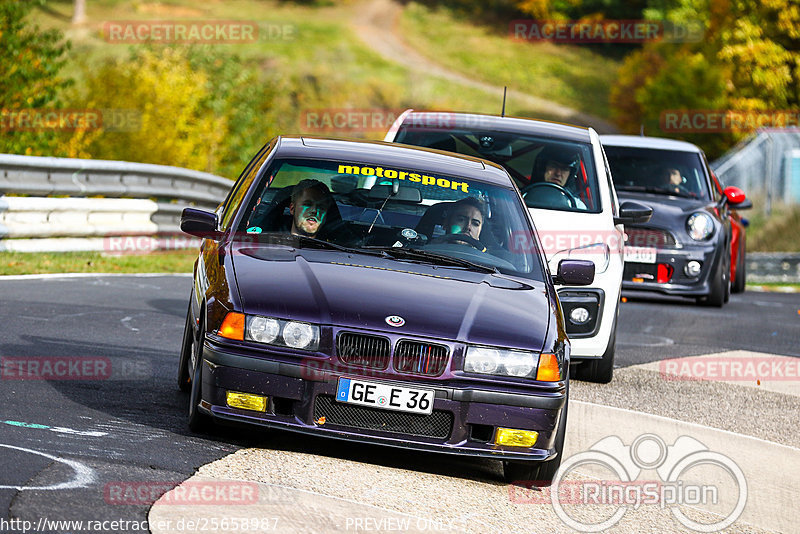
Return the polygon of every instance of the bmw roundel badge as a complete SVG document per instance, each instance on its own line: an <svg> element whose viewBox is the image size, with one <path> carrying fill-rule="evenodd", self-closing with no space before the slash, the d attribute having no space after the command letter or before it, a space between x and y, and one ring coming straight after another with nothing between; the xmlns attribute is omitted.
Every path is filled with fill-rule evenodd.
<svg viewBox="0 0 800 534"><path fill-rule="evenodd" d="M389 326L396 327L401 327L405 324L405 320L402 317L395 315L385 317L386 322Z"/></svg>

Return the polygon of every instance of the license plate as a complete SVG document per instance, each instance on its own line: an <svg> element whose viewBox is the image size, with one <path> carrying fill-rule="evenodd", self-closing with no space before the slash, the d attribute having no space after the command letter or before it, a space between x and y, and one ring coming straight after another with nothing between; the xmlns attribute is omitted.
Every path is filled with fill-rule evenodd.
<svg viewBox="0 0 800 534"><path fill-rule="evenodd" d="M624 251L624 262L641 263L648 263L652 264L656 262L657 249L649 247L635 247L625 246Z"/></svg>
<svg viewBox="0 0 800 534"><path fill-rule="evenodd" d="M366 381L340 377L338 383L336 401L391 410L428 415L432 413L435 394L434 390L412 388L386 383Z"/></svg>

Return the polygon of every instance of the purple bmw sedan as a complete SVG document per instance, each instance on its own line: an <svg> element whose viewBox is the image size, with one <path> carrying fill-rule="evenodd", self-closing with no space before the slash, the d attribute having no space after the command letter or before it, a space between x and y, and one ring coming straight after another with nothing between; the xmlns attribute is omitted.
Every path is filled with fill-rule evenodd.
<svg viewBox="0 0 800 534"><path fill-rule="evenodd" d="M506 480L549 485L561 461L566 426L570 346L553 283L584 285L593 282L594 263L580 260L564 260L554 275L549 272L533 225L519 192L504 168L487 161L438 151L385 143L277 136L252 159L215 213L186 208L180 228L204 239L195 268L178 371L179 387L190 394L189 425L195 432L217 421L227 420L345 440L428 451L493 458L503 461Z"/></svg>

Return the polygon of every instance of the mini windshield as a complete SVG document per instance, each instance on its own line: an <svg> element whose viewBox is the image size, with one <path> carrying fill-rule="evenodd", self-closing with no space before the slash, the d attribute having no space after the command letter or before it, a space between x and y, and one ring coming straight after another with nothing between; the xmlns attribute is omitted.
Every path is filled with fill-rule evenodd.
<svg viewBox="0 0 800 534"><path fill-rule="evenodd" d="M501 132L473 129L455 129L439 130L426 126L422 128L413 126L401 127L395 140L399 143L438 149L490 160L505 167L523 194L526 204L530 207L568 211L599 212L600 208L596 178L590 144L550 139L516 133Z"/></svg>
<svg viewBox="0 0 800 534"><path fill-rule="evenodd" d="M285 159L274 161L265 172L242 216L237 235L268 242L285 241L287 236L300 247L311 246L380 255L390 259L437 264L460 268L502 273L543 280L543 270L523 204L514 190L470 179L409 168L370 165L357 162Z"/></svg>
<svg viewBox="0 0 800 534"><path fill-rule="evenodd" d="M706 178L702 159L699 153L669 150L610 146L604 146L615 186L618 191L638 191L666 195L672 195L705 200L709 198Z"/></svg>

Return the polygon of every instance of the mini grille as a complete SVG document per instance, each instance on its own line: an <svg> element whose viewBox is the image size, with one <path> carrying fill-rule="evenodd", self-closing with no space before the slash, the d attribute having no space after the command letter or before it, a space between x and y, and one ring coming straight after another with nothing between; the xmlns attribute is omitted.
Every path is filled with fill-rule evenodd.
<svg viewBox="0 0 800 534"><path fill-rule="evenodd" d="M429 376L439 376L444 370L448 360L448 348L444 346L401 340L397 345L395 349L394 365L396 370L400 372L424 375Z"/></svg>
<svg viewBox="0 0 800 534"><path fill-rule="evenodd" d="M626 244L632 246L652 247L667 246L673 246L677 243L673 235L665 230L638 228L626 228Z"/></svg>
<svg viewBox="0 0 800 534"><path fill-rule="evenodd" d="M386 338L345 332L338 335L337 349L338 355L340 360L348 364L376 369L383 369L388 368L390 348L390 341Z"/></svg>
<svg viewBox="0 0 800 534"><path fill-rule="evenodd" d="M336 402L331 396L319 395L315 399L314 416L315 421L325 416L325 426L332 425L390 432L410 435L444 439L448 438L451 432L453 423L453 414L447 411L435 410L429 415L412 414L381 409L358 406Z"/></svg>

